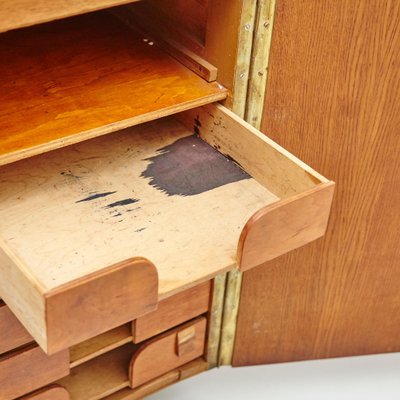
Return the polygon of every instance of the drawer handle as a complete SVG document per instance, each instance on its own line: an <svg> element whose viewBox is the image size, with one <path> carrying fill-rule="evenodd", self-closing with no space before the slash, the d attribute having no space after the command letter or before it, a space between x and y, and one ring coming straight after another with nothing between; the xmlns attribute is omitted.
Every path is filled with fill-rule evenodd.
<svg viewBox="0 0 400 400"><path fill-rule="evenodd" d="M178 332L176 336L176 353L178 357L184 356L186 354L194 351L195 347L195 341L196 333L195 326L191 326L189 327L184 329Z"/></svg>

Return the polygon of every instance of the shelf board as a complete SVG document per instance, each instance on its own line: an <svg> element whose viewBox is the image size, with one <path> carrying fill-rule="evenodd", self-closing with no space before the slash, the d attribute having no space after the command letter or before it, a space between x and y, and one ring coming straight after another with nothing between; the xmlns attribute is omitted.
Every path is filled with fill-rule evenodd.
<svg viewBox="0 0 400 400"><path fill-rule="evenodd" d="M175 119L170 117L81 143L2 167L0 171L1 236L6 246L24 265L24 274L28 275L46 292L131 257L140 256L149 259L156 266L159 277L159 300L235 267L239 236L248 219L260 208L277 200L276 196L240 169L235 163L195 136Z"/></svg>
<svg viewBox="0 0 400 400"><path fill-rule="evenodd" d="M224 99L228 92L215 82L208 83L150 42L145 42L142 34L127 27L107 12L98 12L5 33L0 36L0 98L0 166L5 164L168 115L191 108Z"/></svg>

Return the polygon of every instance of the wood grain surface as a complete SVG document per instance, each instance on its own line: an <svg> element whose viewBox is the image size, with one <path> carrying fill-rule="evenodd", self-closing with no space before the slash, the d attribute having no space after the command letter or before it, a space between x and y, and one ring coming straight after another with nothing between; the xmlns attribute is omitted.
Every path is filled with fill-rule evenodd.
<svg viewBox="0 0 400 400"><path fill-rule="evenodd" d="M32 337L18 320L6 304L0 300L0 355L14 349L27 344L33 341Z"/></svg>
<svg viewBox="0 0 400 400"><path fill-rule="evenodd" d="M205 348L207 320L202 316L185 324L170 330L140 345L132 358L129 369L130 387L136 388L158 377L203 355ZM186 339L182 341L180 338L180 333L185 333ZM180 352L181 345L183 352ZM187 332L190 335L186 336Z"/></svg>
<svg viewBox="0 0 400 400"><path fill-rule="evenodd" d="M0 399L5 400L11 400L38 389L55 381L69 374L69 351L65 350L51 356L46 355L41 348L35 344L31 344L14 352L10 352L0 357Z"/></svg>
<svg viewBox="0 0 400 400"><path fill-rule="evenodd" d="M2 105L0 113L0 165L4 164L164 116L186 109L226 98L226 91L216 83L208 83L150 42L145 42L143 35L127 27L110 14L100 12L6 33L0 37L0 101Z"/></svg>
<svg viewBox="0 0 400 400"><path fill-rule="evenodd" d="M233 364L240 365L400 351L400 267L400 203L399 144L400 110L400 5L399 1L345 0L311 1L279 0L277 4L263 127L265 132L283 146L336 182L337 186L330 226L324 239L246 273L244 277L236 345Z"/></svg>
<svg viewBox="0 0 400 400"><path fill-rule="evenodd" d="M194 360L155 379L147 383L146 383L135 389L127 388L123 389L112 395L105 397L104 400L141 400L154 393L168 386L177 382L191 377L195 375L206 371L208 366L206 361L202 358Z"/></svg>
<svg viewBox="0 0 400 400"><path fill-rule="evenodd" d="M132 323L132 333L134 343L138 343L144 340L156 335L205 313L209 310L210 306L212 290L212 281L208 281L172 296L159 302L156 310L136 319Z"/></svg>
<svg viewBox="0 0 400 400"><path fill-rule="evenodd" d="M0 3L0 32L1 32L37 24L53 20L97 10L137 1L138 0L59 0L55 1L47 0L2 0Z"/></svg>
<svg viewBox="0 0 400 400"><path fill-rule="evenodd" d="M70 400L69 392L64 388L60 386L56 385L51 385L21 398L18 400Z"/></svg>
<svg viewBox="0 0 400 400"><path fill-rule="evenodd" d="M241 234L238 249L238 263L240 271L246 271L251 269L309 243L319 238L325 234L329 218L334 190L334 182L321 184L292 198L282 200L261 209L248 221Z"/></svg>

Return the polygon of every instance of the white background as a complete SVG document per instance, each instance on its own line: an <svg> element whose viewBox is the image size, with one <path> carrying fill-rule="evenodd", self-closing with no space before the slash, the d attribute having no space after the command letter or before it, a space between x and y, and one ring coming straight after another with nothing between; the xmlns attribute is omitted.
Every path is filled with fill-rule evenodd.
<svg viewBox="0 0 400 400"><path fill-rule="evenodd" d="M150 397L151 400L240 400L264 399L272 400L400 400L400 353L391 354L312 361L269 365L265 366L236 368L224 367L206 372L174 385Z"/></svg>

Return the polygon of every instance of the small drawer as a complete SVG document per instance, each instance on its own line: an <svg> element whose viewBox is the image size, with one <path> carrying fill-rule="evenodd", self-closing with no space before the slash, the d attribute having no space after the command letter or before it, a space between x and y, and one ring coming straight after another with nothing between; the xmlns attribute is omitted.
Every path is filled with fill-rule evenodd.
<svg viewBox="0 0 400 400"><path fill-rule="evenodd" d="M0 355L7 352L27 344L34 340L14 315L6 304L0 300Z"/></svg>
<svg viewBox="0 0 400 400"><path fill-rule="evenodd" d="M179 293L159 302L158 309L135 320L132 324L132 333L134 343L138 343L157 335L194 318L208 311L210 305L212 285L211 281L209 281Z"/></svg>
<svg viewBox="0 0 400 400"><path fill-rule="evenodd" d="M57 385L52 385L34 392L27 395L18 400L69 400L70 398L69 394L67 390L61 386Z"/></svg>
<svg viewBox="0 0 400 400"><path fill-rule="evenodd" d="M134 354L131 360L129 371L130 388L135 388L139 386L203 355L204 353L206 330L206 318L200 317L192 321L179 327L173 329L151 340L142 344Z"/></svg>
<svg viewBox="0 0 400 400"><path fill-rule="evenodd" d="M51 356L46 355L40 347L35 344L31 344L17 351L3 355L0 359L0 400L11 400L31 392L49 384L60 378L69 374L69 355L68 350L57 353Z"/></svg>

